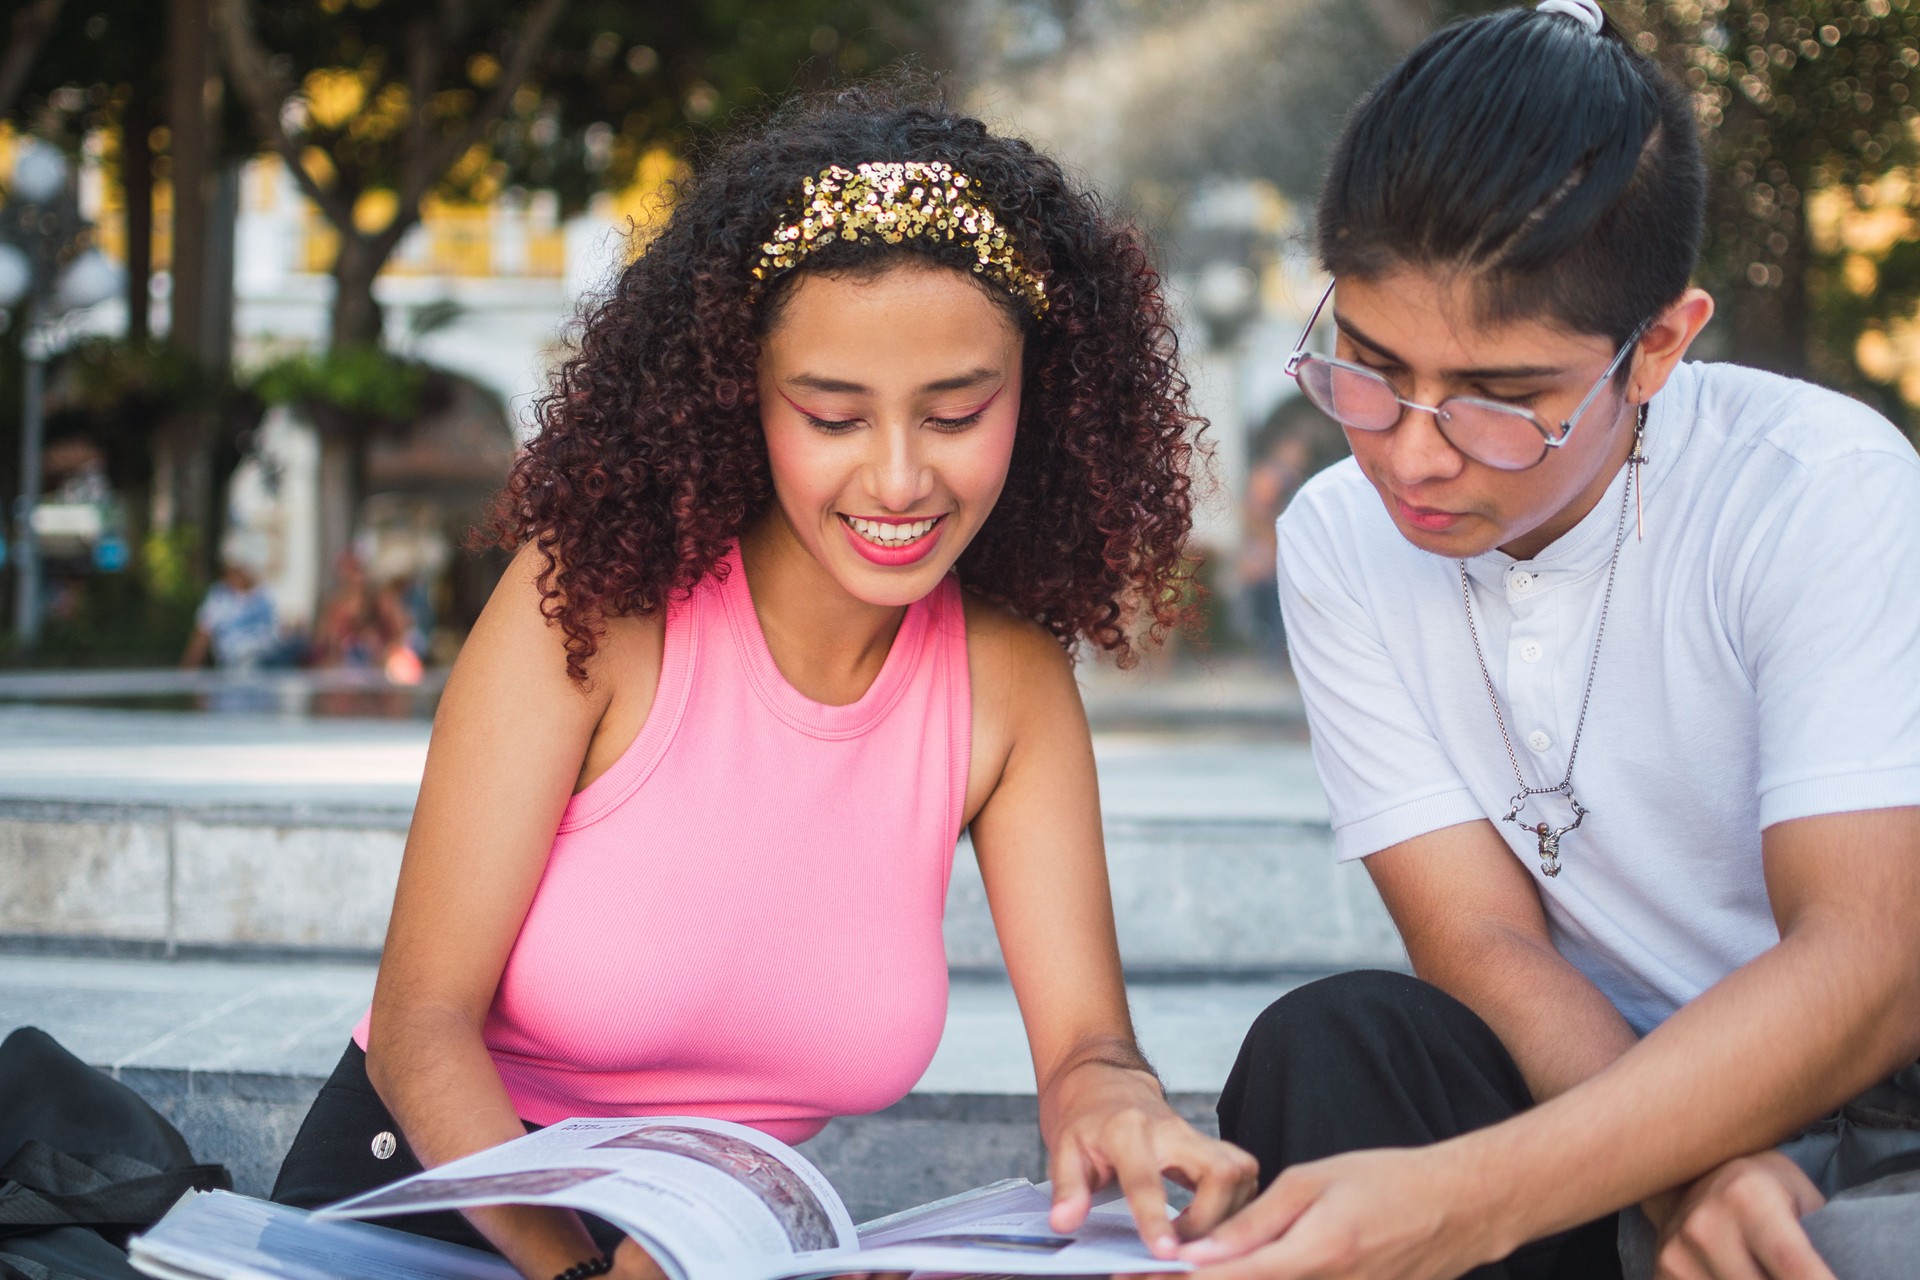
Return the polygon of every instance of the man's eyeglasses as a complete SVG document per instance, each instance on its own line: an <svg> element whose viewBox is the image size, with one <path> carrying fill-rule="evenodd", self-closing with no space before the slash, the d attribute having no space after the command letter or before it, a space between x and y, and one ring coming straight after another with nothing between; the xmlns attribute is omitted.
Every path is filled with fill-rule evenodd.
<svg viewBox="0 0 1920 1280"><path fill-rule="evenodd" d="M1306 398L1344 427L1373 433L1397 426L1408 409L1432 414L1443 437L1465 456L1497 469L1512 471L1529 469L1544 460L1549 450L1564 446L1573 429L1646 332L1650 321L1637 328L1571 415L1554 430L1527 408L1476 397L1451 396L1436 406L1421 405L1401 397L1391 382L1376 371L1343 360L1307 353L1304 347L1334 290L1329 283L1286 364L1285 372L1296 380Z"/></svg>

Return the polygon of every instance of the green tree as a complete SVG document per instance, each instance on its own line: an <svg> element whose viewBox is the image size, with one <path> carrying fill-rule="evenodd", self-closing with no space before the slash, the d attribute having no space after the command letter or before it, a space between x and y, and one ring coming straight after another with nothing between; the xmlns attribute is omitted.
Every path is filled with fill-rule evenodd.
<svg viewBox="0 0 1920 1280"><path fill-rule="evenodd" d="M334 346L376 342L382 327L371 285L432 194L480 199L513 182L556 190L575 208L595 190L627 185L645 148L683 143L692 129L740 105L824 75L829 69L862 70L911 45L922 24L870 0L709 0L698 4L642 5L611 0L445 0L433 5L387 0L213 0L213 25L229 77L263 147L275 151L339 237L330 339Z"/></svg>

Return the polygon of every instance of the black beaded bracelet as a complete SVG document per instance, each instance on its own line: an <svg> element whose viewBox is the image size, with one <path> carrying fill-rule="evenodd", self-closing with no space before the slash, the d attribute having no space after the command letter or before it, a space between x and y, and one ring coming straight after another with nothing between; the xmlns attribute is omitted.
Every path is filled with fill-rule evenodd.
<svg viewBox="0 0 1920 1280"><path fill-rule="evenodd" d="M558 1273L552 1280L590 1280L594 1277L603 1276L612 1270L614 1263L610 1256L602 1255L573 1265Z"/></svg>

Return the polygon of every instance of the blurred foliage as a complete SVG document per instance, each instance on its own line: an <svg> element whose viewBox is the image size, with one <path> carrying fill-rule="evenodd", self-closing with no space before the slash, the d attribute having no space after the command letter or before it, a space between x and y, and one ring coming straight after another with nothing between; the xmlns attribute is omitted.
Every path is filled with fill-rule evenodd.
<svg viewBox="0 0 1920 1280"><path fill-rule="evenodd" d="M35 59L23 91L7 118L13 125L76 150L90 138L105 148L103 157L111 166L119 163L119 130L128 104L136 94L159 106L165 97L166 0L64 0L51 35ZM230 159L250 155L256 148L243 118L231 102L225 102L215 152ZM168 132L158 116L153 131L158 150L164 152ZM157 176L167 176L164 157L157 163Z"/></svg>
<svg viewBox="0 0 1920 1280"><path fill-rule="evenodd" d="M330 409L356 417L396 424L408 422L419 413L429 370L423 365L370 344L283 356L260 369L250 381L251 390L264 405Z"/></svg>
<svg viewBox="0 0 1920 1280"><path fill-rule="evenodd" d="M72 438L86 438L102 450L115 488L124 492L142 492L152 479L151 445L157 433L191 414L213 423L214 440L227 442L228 451L236 451L258 420L259 404L223 372L210 370L176 348L157 343L131 344L121 339L95 336L75 344L55 359L47 405L47 437L50 443Z"/></svg>
<svg viewBox="0 0 1920 1280"><path fill-rule="evenodd" d="M1657 58L1693 89L1713 180L1700 282L1714 293L1722 311L1710 335L1732 359L1798 376L1813 376L1867 399L1912 430L1920 427L1920 335L1914 317L1920 302L1920 265L1914 243L1920 208L1920 0L1612 0L1607 11L1643 51ZM1456 14L1505 6L1457 0L1446 7Z"/></svg>
<svg viewBox="0 0 1920 1280"><path fill-rule="evenodd" d="M75 412L91 416L121 418L131 415L151 419L182 411L219 410L227 405L233 393L232 384L176 349L157 344L130 345L118 339L96 336L79 341L60 355L52 411Z"/></svg>
<svg viewBox="0 0 1920 1280"><path fill-rule="evenodd" d="M658 144L681 149L692 132L762 98L868 70L926 45L931 22L907 5L866 0L718 0L670 5L636 5L623 0L571 0L503 117L480 147L459 158L438 184L441 196L485 201L513 184L553 190L561 196L563 214L578 211L596 191L629 185L646 150ZM435 7L411 0L300 0L256 5L259 39L272 51L289 88L290 133L317 176L355 202L366 192L398 190L404 180L415 94L408 51L424 27L445 44L436 53L444 72L427 94L422 115L435 136L459 131L502 75L507 43L533 6L524 0L470 0ZM461 16L443 26L441 13Z"/></svg>
<svg viewBox="0 0 1920 1280"><path fill-rule="evenodd" d="M0 638L0 664L55 667L170 665L179 660L191 632L201 593L196 577L200 540L197 530L189 528L148 535L130 572L61 575L56 581L39 646L30 657L15 652L11 630Z"/></svg>
<svg viewBox="0 0 1920 1280"><path fill-rule="evenodd" d="M262 407L249 389L171 347L95 336L60 354L51 370L46 423L49 447L81 441L98 448L110 487L119 498L119 531L138 551L126 572L65 573L53 594L38 660L56 662L175 661L184 643L207 567L202 556L217 534L188 524L165 532L149 531L149 496L155 487L155 441L189 432L210 455L211 483L222 489L249 447Z"/></svg>
<svg viewBox="0 0 1920 1280"><path fill-rule="evenodd" d="M1733 0L1686 3L1667 2L1618 5L1638 29L1638 43L1683 74L1696 93L1715 185L1709 216L1710 254L1701 277L1727 307L1736 357L1793 374L1805 373L1862 395L1913 427L1920 398L1911 403L1861 370L1856 350L1865 333L1913 315L1912 292L1880 288L1878 262L1902 241L1899 235L1851 251L1843 242L1849 213L1869 216L1887 190L1880 180L1896 172L1910 173L1920 154L1915 94L1920 82L1920 0L1832 0L1792 3ZM1850 211L1829 205L1828 235L1818 235L1813 214L1827 192L1855 207ZM1910 181L1903 202L1914 210Z"/></svg>
<svg viewBox="0 0 1920 1280"><path fill-rule="evenodd" d="M411 0L223 0L214 10L230 81L251 102L259 145L278 149L341 236L333 341L349 344L378 339L379 320L365 294L373 275L419 216L422 198L485 202L516 186L554 191L563 216L580 210L595 193L634 184L650 151L684 152L697 130L773 96L866 70L926 46L933 30L929 0L714 0L672 5L636 5L619 0L558 0L558 15L547 28L555 0L445 0L434 7Z"/></svg>
<svg viewBox="0 0 1920 1280"><path fill-rule="evenodd" d="M197 600L199 589L195 573L200 551L199 532L189 526L166 531L155 531L144 539L140 553L140 574L152 599L175 605L186 604L190 609Z"/></svg>

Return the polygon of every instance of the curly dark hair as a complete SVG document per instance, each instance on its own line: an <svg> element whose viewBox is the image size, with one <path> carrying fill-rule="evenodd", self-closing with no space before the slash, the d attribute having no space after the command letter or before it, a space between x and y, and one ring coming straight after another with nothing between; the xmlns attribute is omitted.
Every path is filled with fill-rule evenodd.
<svg viewBox="0 0 1920 1280"><path fill-rule="evenodd" d="M1023 396L1008 478L995 508L957 563L964 584L1045 627L1068 648L1083 637L1131 666L1141 636L1156 642L1186 619L1194 427L1157 273L1141 236L1024 141L993 135L981 121L951 111L925 83L905 76L790 102L697 161L660 234L582 314L577 345L536 407L539 431L518 460L492 512L488 534L509 550L533 541L546 558L538 580L544 614L563 629L570 676L582 682L606 618L652 612L693 589L773 500L755 373L760 341L802 272L867 273L906 253L969 270L967 246L926 237L894 245L836 241L758 293L752 271L772 230L789 216L803 181L828 167L871 161L945 161L972 179L1046 285L1051 307L1040 320L998 286L981 282L1025 331Z"/></svg>

